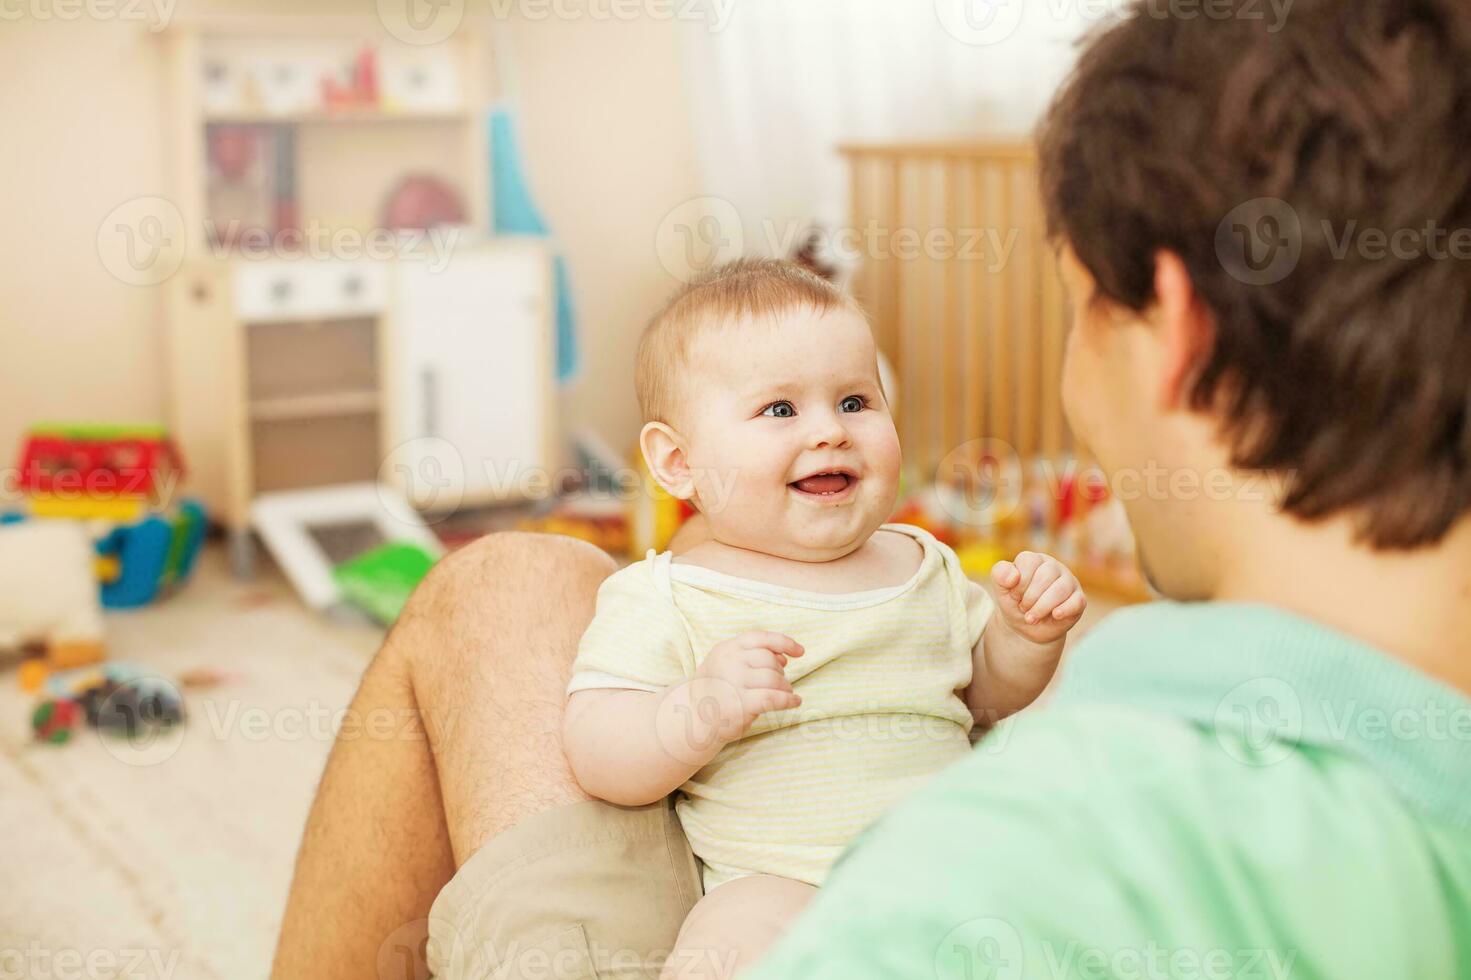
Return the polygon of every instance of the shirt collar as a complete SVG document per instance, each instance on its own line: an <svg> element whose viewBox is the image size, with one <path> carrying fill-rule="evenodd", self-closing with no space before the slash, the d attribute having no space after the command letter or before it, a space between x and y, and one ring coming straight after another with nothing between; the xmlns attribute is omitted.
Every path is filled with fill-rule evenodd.
<svg viewBox="0 0 1471 980"><path fill-rule="evenodd" d="M1357 639L1281 609L1258 604L1158 602L1124 609L1110 615L1079 644L1060 681L1055 703L1099 701L1127 704L1177 715L1204 727L1241 733L1229 743L1251 764L1269 765L1302 744L1349 752L1368 764L1415 804L1456 825L1471 828L1471 698Z"/></svg>

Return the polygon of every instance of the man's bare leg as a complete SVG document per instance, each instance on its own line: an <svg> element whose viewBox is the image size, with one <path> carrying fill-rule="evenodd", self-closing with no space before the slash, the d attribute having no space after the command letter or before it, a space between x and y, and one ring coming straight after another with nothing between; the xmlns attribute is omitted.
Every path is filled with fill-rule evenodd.
<svg viewBox="0 0 1471 980"><path fill-rule="evenodd" d="M302 977L389 980L426 975L421 954L429 908L448 879L484 842L528 816L588 798L574 782L559 737L563 698L578 640L593 612L597 586L615 568L609 556L578 540L545 535L499 534L482 539L443 560L418 589L366 673L331 755L309 817L297 863L273 970L276 980Z"/></svg>

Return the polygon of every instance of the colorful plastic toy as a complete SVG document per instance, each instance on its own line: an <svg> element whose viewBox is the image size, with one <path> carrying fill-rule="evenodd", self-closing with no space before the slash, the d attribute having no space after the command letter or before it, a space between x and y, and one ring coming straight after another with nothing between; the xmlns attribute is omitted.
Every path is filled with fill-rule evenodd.
<svg viewBox="0 0 1471 980"><path fill-rule="evenodd" d="M46 698L40 707L70 705L77 718L84 717L89 725L103 731L133 735L143 726L179 724L185 719L181 694L172 682L139 666L121 662L110 662L90 668L56 673L47 678L45 685Z"/></svg>
<svg viewBox="0 0 1471 980"><path fill-rule="evenodd" d="M30 497L30 511L36 517L102 518L113 520L138 520L150 506L165 506L185 471L178 452L165 430L157 426L47 425L31 430L23 444L18 485Z"/></svg>
<svg viewBox="0 0 1471 980"><path fill-rule="evenodd" d="M406 542L389 542L366 552L336 566L333 571L333 578L344 597L383 624L391 624L397 619L413 590L428 573L437 558L418 545Z"/></svg>
<svg viewBox="0 0 1471 980"><path fill-rule="evenodd" d="M78 725L82 710L75 701L63 699L49 699L40 703L33 712L31 721L34 734L38 741L53 744L62 744L69 741Z"/></svg>
<svg viewBox="0 0 1471 980"><path fill-rule="evenodd" d="M135 523L114 528L96 543L103 605L108 608L132 608L150 603L186 580L194 567L207 527L205 512L198 502L185 499L169 514L152 514Z"/></svg>
<svg viewBox="0 0 1471 980"><path fill-rule="evenodd" d="M120 684L110 680L84 691L79 700L89 724L102 731L131 736L146 726L170 726L181 723L184 717L182 701L170 685L157 679L141 678L135 681Z"/></svg>
<svg viewBox="0 0 1471 980"><path fill-rule="evenodd" d="M21 689L29 695L38 692L50 674L51 669L43 657L29 657L20 664L18 672L18 679Z"/></svg>
<svg viewBox="0 0 1471 980"><path fill-rule="evenodd" d="M649 471L640 452L634 452L633 458L642 486L631 497L628 507L628 556L634 560L641 560L649 550L663 551L686 520L696 512L692 505L671 495L660 486Z"/></svg>
<svg viewBox="0 0 1471 980"><path fill-rule="evenodd" d="M179 453L165 431L159 427L123 426L54 425L35 428L27 437L21 453L19 487L27 493L27 511L0 515L0 525L36 518L68 518L84 520L95 541L94 573L101 584L101 601L107 608L130 608L150 603L186 580L199 553L207 528L206 512L197 501L177 498L177 487L185 472Z"/></svg>

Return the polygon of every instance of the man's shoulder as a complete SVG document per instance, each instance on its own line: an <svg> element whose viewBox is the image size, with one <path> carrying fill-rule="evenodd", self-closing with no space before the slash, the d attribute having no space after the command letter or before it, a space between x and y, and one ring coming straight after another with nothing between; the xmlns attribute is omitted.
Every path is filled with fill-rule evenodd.
<svg viewBox="0 0 1471 980"><path fill-rule="evenodd" d="M928 798L917 806L972 807L996 814L994 797L1009 795L1050 801L1048 832L1069 830L1103 843L1122 844L1135 838L1156 847L1164 839L1228 842L1235 838L1259 859L1272 843L1313 826L1331 834L1333 823L1370 820L1383 824L1416 824L1420 819L1377 774L1345 751L1252 735L1251 730L1229 725L1215 726L1162 712L1125 705L1086 703L1046 707L1008 719L982 738L970 756L921 792Z"/></svg>
<svg viewBox="0 0 1471 980"><path fill-rule="evenodd" d="M1278 924L1306 938L1327 928L1322 899L1333 895L1341 921L1375 921L1384 893L1419 901L1439 890L1434 869L1446 857L1427 836L1434 827L1373 770L1349 754L1315 745L1246 742L1240 732L1128 706L1087 704L1047 707L1001 724L978 743L970 757L943 773L893 813L894 854L923 852L973 879L1001 876L1013 908L1039 931L1067 933L1089 918L1080 905L1074 918L1057 898L1060 880L1074 896L1091 896L1087 903L1118 910L1114 929L1128 931L1142 915L1163 933L1244 931L1243 939L1271 932L1261 910L1273 909ZM1461 838L1452 857L1462 865L1459 888L1471 888L1471 841Z"/></svg>
<svg viewBox="0 0 1471 980"><path fill-rule="evenodd" d="M964 976L980 964L945 960L1011 949L1029 968L1011 975L1084 975L1097 967L1075 961L1078 956L1210 955L1217 959L1255 950L1310 961L1319 976L1372 976L1364 964L1394 972L1413 960L1433 971L1456 954L1455 925L1445 912L1471 890L1471 850L1456 842L1448 850L1428 837L1425 822L1367 767L1346 755L1298 745L1257 765L1209 728L1170 715L1114 705L1055 706L1017 716L987 735L968 758L942 773L873 826L838 864L802 932L815 943L807 956L802 935L778 952L770 977L844 975L806 969L828 957L817 948L818 933L841 929L842 939L860 945L853 966L892 956L891 968L909 968L919 955L933 960L937 977ZM1409 926L1387 936L1382 927L1389 906ZM1444 878L1447 854L1461 869L1456 883ZM1343 940L1358 929L1366 945Z"/></svg>

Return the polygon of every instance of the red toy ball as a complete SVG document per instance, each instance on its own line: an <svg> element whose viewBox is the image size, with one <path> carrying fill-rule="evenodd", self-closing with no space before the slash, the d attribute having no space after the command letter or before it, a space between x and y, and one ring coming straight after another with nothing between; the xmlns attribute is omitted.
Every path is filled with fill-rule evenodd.
<svg viewBox="0 0 1471 980"><path fill-rule="evenodd" d="M446 184L435 176L414 174L404 177L389 194L385 208L383 224L386 228L424 230L440 225L465 223L465 212L459 196Z"/></svg>
<svg viewBox="0 0 1471 980"><path fill-rule="evenodd" d="M67 699L47 699L38 705L32 715L32 726L37 740L54 744L62 744L68 741L78 725L81 713L79 705L74 701Z"/></svg>

